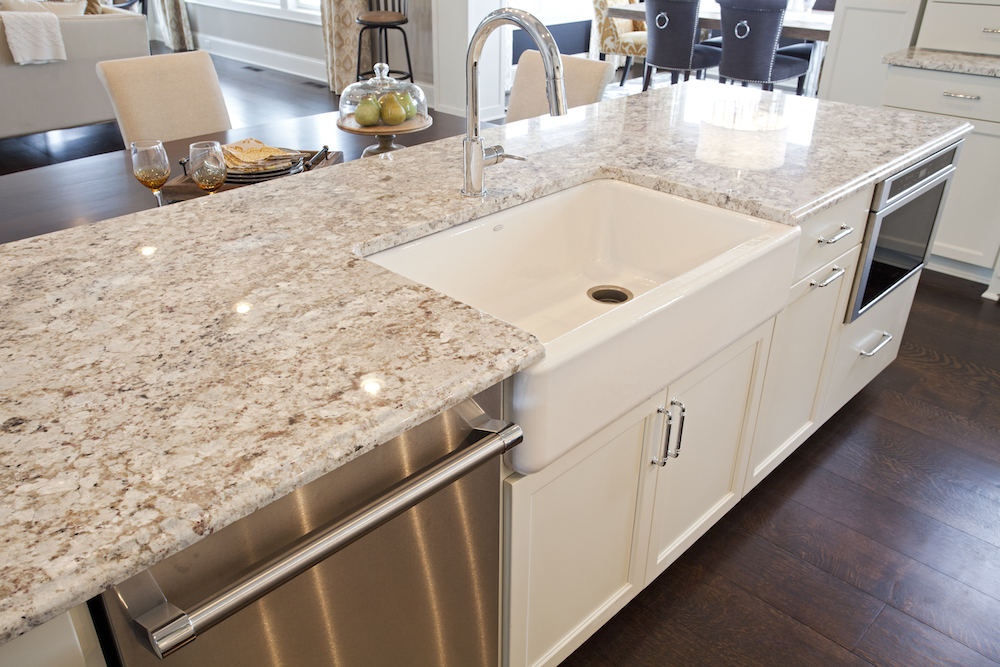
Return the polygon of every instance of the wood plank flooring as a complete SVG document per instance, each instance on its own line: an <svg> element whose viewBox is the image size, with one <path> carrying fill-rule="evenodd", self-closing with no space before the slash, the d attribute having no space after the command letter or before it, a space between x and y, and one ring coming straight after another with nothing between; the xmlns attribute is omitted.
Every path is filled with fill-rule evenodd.
<svg viewBox="0 0 1000 667"><path fill-rule="evenodd" d="M212 59L218 75L233 127L244 127L338 110L339 97L330 92L326 84L268 69L257 67L231 59L213 55ZM0 139L0 175L67 161L83 157L121 150L125 147L115 121L80 127L9 138ZM161 42L151 42L151 52L156 53L170 52Z"/></svg>
<svg viewBox="0 0 1000 667"><path fill-rule="evenodd" d="M659 578L562 664L568 666L739 666L870 665L908 667L949 665L1000 666L1000 306L980 298L982 285L924 271L897 360L791 456Z"/></svg>

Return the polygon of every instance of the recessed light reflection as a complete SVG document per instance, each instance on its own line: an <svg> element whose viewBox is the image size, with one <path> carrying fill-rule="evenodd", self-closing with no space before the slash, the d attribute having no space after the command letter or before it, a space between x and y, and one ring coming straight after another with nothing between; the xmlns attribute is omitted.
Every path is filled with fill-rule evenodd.
<svg viewBox="0 0 1000 667"><path fill-rule="evenodd" d="M148 246L141 248L141 255L148 256L152 255L156 252L157 248L151 246Z"/></svg>
<svg viewBox="0 0 1000 667"><path fill-rule="evenodd" d="M364 390L370 394L374 395L379 392L382 386L378 380L374 379L368 379L363 385Z"/></svg>
<svg viewBox="0 0 1000 667"><path fill-rule="evenodd" d="M235 308L236 312L243 314L249 312L252 308L252 304L244 302L236 304Z"/></svg>

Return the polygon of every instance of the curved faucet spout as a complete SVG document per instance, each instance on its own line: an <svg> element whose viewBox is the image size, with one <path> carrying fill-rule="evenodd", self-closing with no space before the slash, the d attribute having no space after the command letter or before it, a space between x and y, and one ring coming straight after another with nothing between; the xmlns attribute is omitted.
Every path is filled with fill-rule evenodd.
<svg viewBox="0 0 1000 667"><path fill-rule="evenodd" d="M482 196L486 194L483 184L483 167L501 162L507 156L501 146L486 148L480 135L479 100L479 60L486 40L495 29L504 24L510 24L521 28L532 38L540 52L547 82L547 94L551 115L562 115L567 113L562 61L556 42L545 25L530 13L514 8L501 8L490 13L482 21L473 36L469 46L467 57L467 136L464 142L465 162L465 186L462 191L466 196Z"/></svg>

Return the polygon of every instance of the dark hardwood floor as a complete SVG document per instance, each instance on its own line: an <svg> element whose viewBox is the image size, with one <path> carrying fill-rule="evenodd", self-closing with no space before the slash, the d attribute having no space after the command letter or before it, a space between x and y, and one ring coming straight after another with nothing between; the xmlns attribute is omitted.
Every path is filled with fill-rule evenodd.
<svg viewBox="0 0 1000 667"><path fill-rule="evenodd" d="M212 56L218 75L233 127L244 127L338 110L339 98L329 90L326 84L218 56ZM93 125L10 138L0 139L0 175L80 158L125 149L115 121ZM151 42L152 53L170 52L161 42Z"/></svg>
<svg viewBox="0 0 1000 667"><path fill-rule="evenodd" d="M897 360L815 434L659 578L562 664L568 666L743 666L870 665L908 667L950 665L973 666L1000 665L1000 306L980 297L983 285L924 271Z"/></svg>

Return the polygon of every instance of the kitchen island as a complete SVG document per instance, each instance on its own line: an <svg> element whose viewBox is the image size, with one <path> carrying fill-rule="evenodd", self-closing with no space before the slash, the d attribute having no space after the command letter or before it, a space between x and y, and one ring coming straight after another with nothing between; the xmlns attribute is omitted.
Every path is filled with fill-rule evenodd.
<svg viewBox="0 0 1000 667"><path fill-rule="evenodd" d="M461 137L395 152L390 160L364 160L0 247L0 455L3 461L3 589L0 604L0 639L16 636L361 455L404 431L541 359L544 350L533 335L376 266L362 256L591 180L609 177L795 226L967 134L968 123L892 110L868 109L695 82L573 110L567 117L532 119L484 132L486 139L529 161L503 164L486 171L489 198L462 198ZM731 131L720 149L703 123L758 104L788 121L780 141L768 143L765 156L753 131Z"/></svg>

